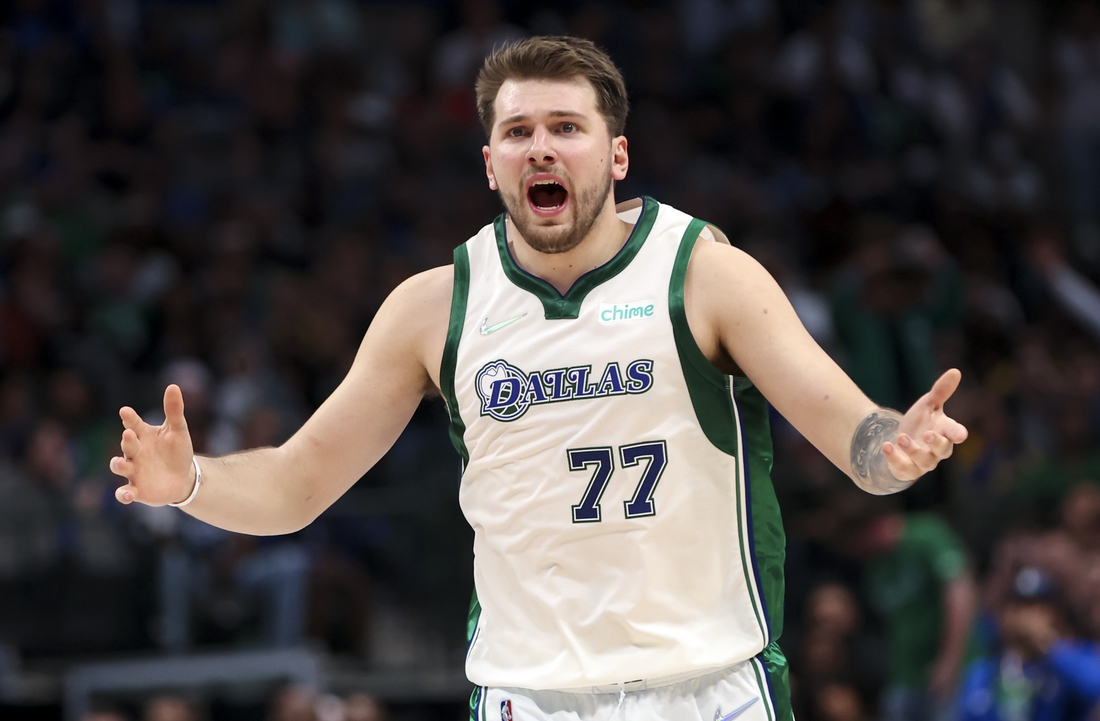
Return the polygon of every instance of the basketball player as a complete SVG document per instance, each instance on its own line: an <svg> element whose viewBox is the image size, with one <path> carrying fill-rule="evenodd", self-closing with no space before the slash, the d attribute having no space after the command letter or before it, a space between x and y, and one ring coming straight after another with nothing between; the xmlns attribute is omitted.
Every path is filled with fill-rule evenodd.
<svg viewBox="0 0 1100 721"><path fill-rule="evenodd" d="M503 47L486 60L477 84L479 111L489 139L483 153L489 187L499 193L507 212L455 250L454 264L410 277L391 294L374 318L346 380L284 445L217 458L194 458L179 388L166 388L164 425L148 426L131 408L122 408L122 452L110 467L129 482L116 491L119 501L185 505L187 513L219 527L250 534L288 534L312 522L388 450L425 396L441 393L449 408L451 437L463 461L460 504L475 533L475 597L471 610L467 673L474 685L471 718L530 720L791 720L786 663L775 642L782 629L784 535L769 475L771 460L767 400L866 492L899 492L950 454L967 432L942 410L961 378L951 369L904 415L872 404L807 334L777 284L753 259L728 244L719 230L648 197L615 204L612 189L628 172L627 101L622 79L609 58L585 40L542 37Z"/></svg>

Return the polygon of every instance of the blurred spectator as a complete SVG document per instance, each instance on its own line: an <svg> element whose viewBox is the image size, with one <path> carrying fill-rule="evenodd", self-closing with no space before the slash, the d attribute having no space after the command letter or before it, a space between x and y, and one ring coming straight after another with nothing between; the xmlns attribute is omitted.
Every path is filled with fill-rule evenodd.
<svg viewBox="0 0 1100 721"><path fill-rule="evenodd" d="M6 375L0 383L0 454L5 460L12 461L22 456L34 422L34 392L32 376L24 373L13 372Z"/></svg>
<svg viewBox="0 0 1100 721"><path fill-rule="evenodd" d="M260 541L251 537L224 532L186 518L182 530L183 546L167 546L162 558L160 585L161 643L166 650L180 652L199 644L252 641L268 647L288 647L303 643L307 619L308 583L311 561L307 551L300 543L292 540Z"/></svg>
<svg viewBox="0 0 1100 721"><path fill-rule="evenodd" d="M958 697L958 718L963 721L1067 721L1093 718L1100 699L1100 644L1079 634L1054 582L1041 571L1033 567L1023 567L1013 578L1011 595L998 611L999 647L995 654L975 662L966 670Z"/></svg>
<svg viewBox="0 0 1100 721"><path fill-rule="evenodd" d="M65 483L71 472L68 468L63 438L58 424L48 422L35 430L28 444L28 455L22 468L7 464L0 473L0 497L4 498L0 506L0 576L8 579L40 573L58 563L61 556L60 530L47 493L35 482L34 478L47 473Z"/></svg>
<svg viewBox="0 0 1100 721"><path fill-rule="evenodd" d="M994 2L990 0L916 0L912 5L919 40L931 59L941 62L948 59L968 41L988 34L993 30L994 12Z"/></svg>
<svg viewBox="0 0 1100 721"><path fill-rule="evenodd" d="M834 284L832 302L837 333L846 355L848 372L865 393L878 403L893 408L908 408L939 375L936 357L936 331L957 324L961 298L960 278L956 267L934 234L926 228L899 229L891 219L869 218L859 230L859 247L851 261L839 273Z"/></svg>
<svg viewBox="0 0 1100 721"><path fill-rule="evenodd" d="M1074 486L1063 501L1060 526L1052 531L1018 533L1005 537L997 547L984 592L985 605L998 614L1011 599L1019 573L1025 568L1034 568L1059 588L1059 594L1084 630L1092 637L1100 636L1100 488L1094 482L1083 482Z"/></svg>
<svg viewBox="0 0 1100 721"><path fill-rule="evenodd" d="M191 703L177 696L157 696L146 702L142 714L141 721L201 721L199 714Z"/></svg>
<svg viewBox="0 0 1100 721"><path fill-rule="evenodd" d="M951 516L960 535L981 568L992 553L999 536L1010 523L1018 522L1023 511L1014 505L1016 487L1021 459L1021 449L1008 405L1001 395L987 388L975 388L957 393L952 399L952 411L970 433L966 444L953 456L954 462L950 491Z"/></svg>
<svg viewBox="0 0 1100 721"><path fill-rule="evenodd" d="M1100 340L1100 289L1086 277L1070 267L1059 238L1049 233L1038 232L1034 235L1030 243L1029 254L1034 267L1046 283L1053 299L1095 338Z"/></svg>
<svg viewBox="0 0 1100 721"><path fill-rule="evenodd" d="M298 685L291 685L280 690L270 704L266 721L319 721L316 709L316 703L318 696L314 689Z"/></svg>
<svg viewBox="0 0 1100 721"><path fill-rule="evenodd" d="M387 721L388 715L383 707L371 697L361 693L350 694L345 701L346 721Z"/></svg>
<svg viewBox="0 0 1100 721"><path fill-rule="evenodd" d="M966 552L952 530L939 518L929 514L902 514L868 503L862 516L856 515L849 527L848 536L843 542L848 551L864 561L864 587L871 607L882 617L886 627L890 678L882 697L882 717L891 721L922 721L940 718L947 713L961 671L977 600L976 588L970 573Z"/></svg>
<svg viewBox="0 0 1100 721"><path fill-rule="evenodd" d="M1052 44L1052 65L1061 90L1057 115L1066 167L1069 174L1069 208L1074 225L1074 242L1079 254L1093 264L1100 260L1100 221L1096 209L1100 193L1100 11L1093 2L1077 1L1064 16L1063 26Z"/></svg>
<svg viewBox="0 0 1100 721"><path fill-rule="evenodd" d="M808 706L811 717L817 719L819 714L831 719L865 718L867 709L873 707L885 682L884 666L881 660L887 649L864 627L863 616L853 592L840 582L826 582L817 586L810 592L805 604L805 627L796 652L792 656L792 666L799 681L797 694Z"/></svg>
<svg viewBox="0 0 1100 721"><path fill-rule="evenodd" d="M126 714L119 711L92 711L87 713L82 716L81 721L131 721Z"/></svg>
<svg viewBox="0 0 1100 721"><path fill-rule="evenodd" d="M857 689L849 685L838 683L829 683L817 690L814 696L812 710L812 718L816 721L866 721L872 717L868 714L863 700Z"/></svg>
<svg viewBox="0 0 1100 721"><path fill-rule="evenodd" d="M1026 464L1022 464L1015 491L1019 503L1028 507L1026 518L1035 525L1049 527L1057 522L1058 509L1072 487L1081 481L1100 479L1100 450L1093 445L1090 399L1074 395L1061 397L1053 402L1053 418L1047 421L1053 434L1053 447L1048 455L1033 455Z"/></svg>
<svg viewBox="0 0 1100 721"><path fill-rule="evenodd" d="M437 46L435 65L435 80L442 88L458 90L470 101L469 93L482 61L496 45L524 36L523 30L503 21L501 4L496 0L461 0L457 3L461 17L461 23L457 29L441 38Z"/></svg>

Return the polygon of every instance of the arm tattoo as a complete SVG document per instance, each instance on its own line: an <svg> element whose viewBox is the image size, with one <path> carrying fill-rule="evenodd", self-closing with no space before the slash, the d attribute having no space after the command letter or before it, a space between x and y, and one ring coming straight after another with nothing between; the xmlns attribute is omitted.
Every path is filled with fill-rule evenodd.
<svg viewBox="0 0 1100 721"><path fill-rule="evenodd" d="M878 495L890 494L903 490L911 485L913 481L902 481L894 477L889 468L882 446L885 441L895 442L902 414L889 409L882 409L867 416L860 424L854 433L851 445L851 466L857 485L867 492Z"/></svg>

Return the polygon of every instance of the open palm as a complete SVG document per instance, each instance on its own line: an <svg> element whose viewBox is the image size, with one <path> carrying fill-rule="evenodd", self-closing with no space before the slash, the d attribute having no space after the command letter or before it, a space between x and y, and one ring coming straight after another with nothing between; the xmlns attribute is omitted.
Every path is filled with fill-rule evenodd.
<svg viewBox="0 0 1100 721"><path fill-rule="evenodd" d="M177 385L172 384L165 389L164 400L165 422L158 426L147 424L131 407L123 407L119 412L124 428L121 440L122 455L111 458L110 467L112 472L125 478L128 482L116 489L116 497L119 502L126 504L136 501L155 506L179 502L186 498L194 485L194 471L192 465L193 447L185 419L182 392Z"/></svg>

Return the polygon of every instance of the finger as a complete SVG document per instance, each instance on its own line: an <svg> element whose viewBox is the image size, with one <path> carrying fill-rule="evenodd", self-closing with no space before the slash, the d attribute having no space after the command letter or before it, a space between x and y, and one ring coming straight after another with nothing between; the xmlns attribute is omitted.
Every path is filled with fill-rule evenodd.
<svg viewBox="0 0 1100 721"><path fill-rule="evenodd" d="M129 504L137 499L137 488L131 484L127 484L116 488L115 495L117 501L123 504Z"/></svg>
<svg viewBox="0 0 1100 721"><path fill-rule="evenodd" d="M135 469L132 462L121 456L116 456L111 458L109 465L111 472L117 475L128 478L133 475Z"/></svg>
<svg viewBox="0 0 1100 721"><path fill-rule="evenodd" d="M901 451L910 458L923 474L937 465L938 460L933 454L930 449L904 433L897 436L897 444Z"/></svg>
<svg viewBox="0 0 1100 721"><path fill-rule="evenodd" d="M968 429L962 424L947 418L951 422L945 427L940 432L955 444L964 442L968 437Z"/></svg>
<svg viewBox="0 0 1100 721"><path fill-rule="evenodd" d="M127 406L120 409L119 414L125 429L132 429L136 431L143 429L146 425L141 418L133 408Z"/></svg>
<svg viewBox="0 0 1100 721"><path fill-rule="evenodd" d="M131 429L125 429L122 435L121 448L125 458L132 461L140 452L141 444L135 431Z"/></svg>
<svg viewBox="0 0 1100 721"><path fill-rule="evenodd" d="M186 431L187 427L184 412L184 403L181 389L175 384L170 384L165 391L163 402L166 422L170 430Z"/></svg>
<svg viewBox="0 0 1100 721"><path fill-rule="evenodd" d="M927 395L927 399L931 404L934 410L938 410L948 400L958 387L961 381L961 372L957 369L950 369L938 378Z"/></svg>
<svg viewBox="0 0 1100 721"><path fill-rule="evenodd" d="M923 436L924 445L928 448L932 455L941 460L951 456L955 445L950 439L943 435L934 431L928 431Z"/></svg>
<svg viewBox="0 0 1100 721"><path fill-rule="evenodd" d="M891 473L894 477L900 480L912 480L918 478L923 472L901 448L894 444L886 441L882 446L883 452L887 460L888 466Z"/></svg>

